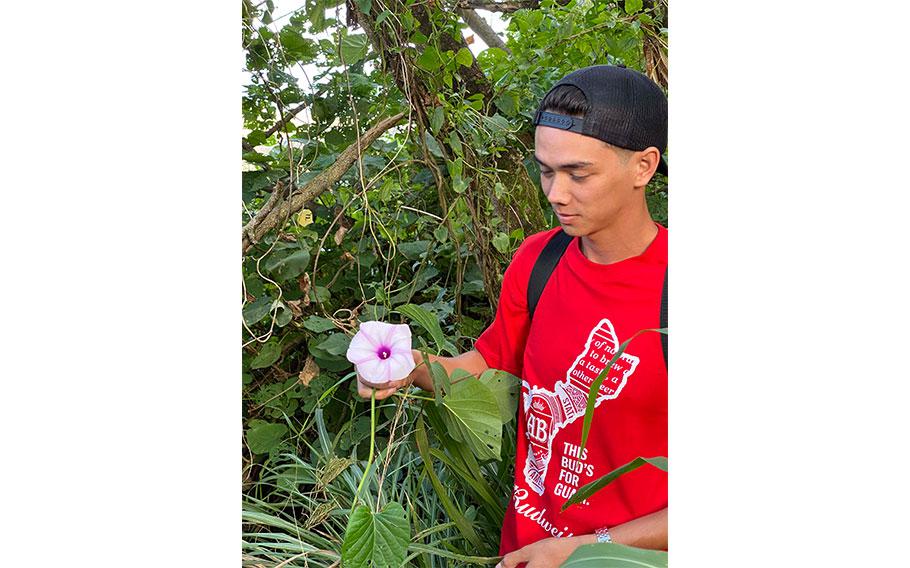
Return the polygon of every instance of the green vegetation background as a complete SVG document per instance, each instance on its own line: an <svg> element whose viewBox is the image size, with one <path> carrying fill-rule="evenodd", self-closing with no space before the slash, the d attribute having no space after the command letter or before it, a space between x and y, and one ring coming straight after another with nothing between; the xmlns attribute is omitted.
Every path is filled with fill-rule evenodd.
<svg viewBox="0 0 910 568"><path fill-rule="evenodd" d="M452 388L446 405L414 392L376 403L375 461L365 476L372 432L371 405L357 396L345 352L358 322L371 319L412 324L416 345L438 354L466 351L493 317L503 269L524 236L556 225L539 188L530 118L550 84L569 71L591 64L620 63L643 71L666 88L666 6L658 2L512 2L518 10L495 9L508 24L504 46L487 48L475 58L464 40L467 14L450 2L308 0L291 14L276 14L271 2L243 2L245 65L243 163L243 562L250 566L332 566L345 555L346 565L407 565L432 566L495 564L502 516L512 487L515 423L504 415L495 434L499 459L492 459L451 428L465 399ZM344 540L356 501L377 513L400 503L408 530L398 535L392 522L387 557L376 540L361 559ZM649 208L657 221L667 224L666 179L658 177L648 189ZM370 534L381 540L383 517L375 515ZM485 387L497 397L496 385L503 377L489 377ZM503 383L502 391L515 401L515 385ZM407 544L393 551L399 536Z"/></svg>

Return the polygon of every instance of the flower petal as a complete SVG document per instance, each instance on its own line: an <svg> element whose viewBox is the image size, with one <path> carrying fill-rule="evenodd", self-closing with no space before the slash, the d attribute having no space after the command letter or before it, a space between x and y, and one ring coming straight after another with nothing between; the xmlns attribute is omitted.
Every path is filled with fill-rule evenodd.
<svg viewBox="0 0 910 568"><path fill-rule="evenodd" d="M379 358L375 349L371 347L361 348L349 348L346 354L347 360L356 365L371 360L378 360Z"/></svg>
<svg viewBox="0 0 910 568"><path fill-rule="evenodd" d="M408 376L416 366L411 352L407 351L394 354L384 362L388 366L389 372L390 380L399 380Z"/></svg>
<svg viewBox="0 0 910 568"><path fill-rule="evenodd" d="M389 366L386 362L377 357L356 365L356 369L359 374L370 383L377 384L382 384L390 381Z"/></svg>
<svg viewBox="0 0 910 568"><path fill-rule="evenodd" d="M388 338L388 345L393 353L410 352L412 348L412 337L410 328L404 324L394 326L395 328Z"/></svg>
<svg viewBox="0 0 910 568"><path fill-rule="evenodd" d="M369 356L375 356L383 343L381 337L385 331L384 327L390 325L380 322L371 321L361 323L358 331L352 339L346 354L346 358L351 362L357 364L364 360Z"/></svg>
<svg viewBox="0 0 910 568"><path fill-rule="evenodd" d="M382 343L386 332L386 328L392 324L376 321L367 321L360 324L357 336L362 336L374 349L378 349Z"/></svg>

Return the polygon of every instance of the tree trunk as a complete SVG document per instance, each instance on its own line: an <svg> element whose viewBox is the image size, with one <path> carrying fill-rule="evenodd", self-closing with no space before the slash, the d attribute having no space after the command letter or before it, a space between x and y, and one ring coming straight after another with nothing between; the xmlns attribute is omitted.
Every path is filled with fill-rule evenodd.
<svg viewBox="0 0 910 568"><path fill-rule="evenodd" d="M501 178L509 191L508 200L497 200L491 184L481 184L476 177L461 196L452 190L450 177L440 175L446 167L431 167L438 186L440 206L445 217L451 204L460 197L465 199L475 229L471 248L484 275L485 290L494 309L498 298L503 266L507 260L492 245L491 219L498 217L505 223L502 229L508 233L519 228L527 235L547 229L538 189L526 171L521 153L513 149L498 157L475 155L468 147L463 159L474 168L490 171L495 169L505 171ZM420 53L407 45L409 41L406 30L388 25L393 21L401 21L398 17L386 17L380 26L375 25L379 10L374 6L370 13L364 13L355 2L348 0L349 22L359 25L366 33L376 51L381 54L384 68L392 73L401 92L405 94L412 109L420 141L429 130L429 119L437 102L436 89L430 85L434 77L418 67L415 62ZM467 46L462 36L454 37L448 28L436 33L432 13L450 15L434 0L408 7L398 0L391 0L384 5L397 16L409 12L415 19L422 34L436 41L440 54L450 50L454 53ZM492 85L474 60L470 66L460 67L454 79L453 91L465 90L468 95L482 93L488 114L496 114ZM437 140L446 159L450 160L457 154L449 141L447 124L440 132Z"/></svg>

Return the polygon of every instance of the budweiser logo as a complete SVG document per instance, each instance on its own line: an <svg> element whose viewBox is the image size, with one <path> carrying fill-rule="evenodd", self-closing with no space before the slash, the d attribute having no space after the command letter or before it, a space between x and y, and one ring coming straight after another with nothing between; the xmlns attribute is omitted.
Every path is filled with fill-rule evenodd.
<svg viewBox="0 0 910 568"><path fill-rule="evenodd" d="M564 379L556 384L553 391L532 387L524 380L522 390L526 421L526 434L530 446L523 473L530 488L542 496L555 435L562 429L584 415L589 391L595 379L615 355L619 345L613 326L609 319L603 318L591 332L583 349L567 372ZM638 364L639 359L635 356L624 353L611 368L599 389L596 406L607 400L617 397Z"/></svg>

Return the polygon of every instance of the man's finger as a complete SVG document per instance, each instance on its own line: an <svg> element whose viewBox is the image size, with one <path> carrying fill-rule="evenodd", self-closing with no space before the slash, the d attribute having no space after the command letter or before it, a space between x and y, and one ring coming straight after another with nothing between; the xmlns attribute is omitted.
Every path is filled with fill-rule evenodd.
<svg viewBox="0 0 910 568"><path fill-rule="evenodd" d="M521 563L529 561L527 547L522 548L505 555L496 568L515 568Z"/></svg>
<svg viewBox="0 0 910 568"><path fill-rule="evenodd" d="M358 377L358 381L366 386L378 389L388 389L390 388L395 389L400 388L409 384L409 380L405 379L380 383L372 383L362 377Z"/></svg>
<svg viewBox="0 0 910 568"><path fill-rule="evenodd" d="M361 398L368 399L372 397L374 389L376 392L376 400L382 400L389 397L398 390L395 388L387 388L375 389L359 381L357 386L358 394Z"/></svg>
<svg viewBox="0 0 910 568"><path fill-rule="evenodd" d="M368 399L371 398L373 389L360 382L358 382L357 386L358 394L360 397Z"/></svg>
<svg viewBox="0 0 910 568"><path fill-rule="evenodd" d="M396 388L391 388L387 389L376 389L376 400L382 400L389 397L393 395L397 390Z"/></svg>

